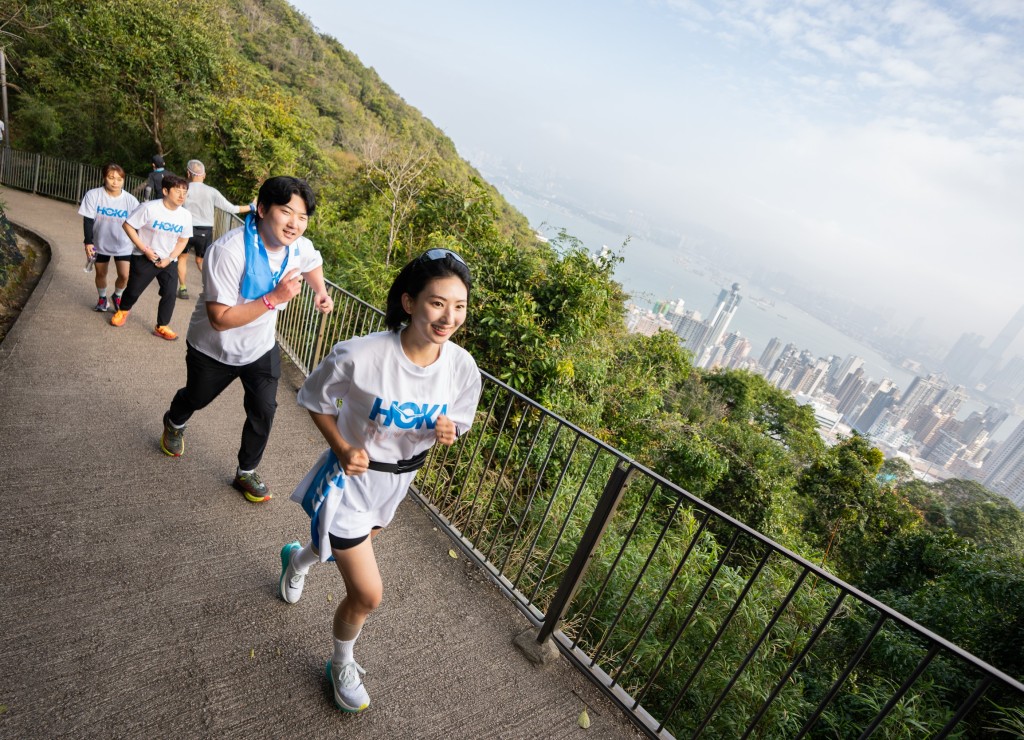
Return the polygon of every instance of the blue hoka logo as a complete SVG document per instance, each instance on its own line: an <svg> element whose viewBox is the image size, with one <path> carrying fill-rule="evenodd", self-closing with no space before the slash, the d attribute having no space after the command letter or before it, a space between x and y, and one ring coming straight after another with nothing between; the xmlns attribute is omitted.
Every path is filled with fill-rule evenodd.
<svg viewBox="0 0 1024 740"><path fill-rule="evenodd" d="M96 209L98 215L101 215L114 218L127 219L129 214L127 210L121 210L113 208L100 206Z"/></svg>
<svg viewBox="0 0 1024 740"><path fill-rule="evenodd" d="M183 233L183 225L154 220L152 227L153 229L175 233Z"/></svg>
<svg viewBox="0 0 1024 740"><path fill-rule="evenodd" d="M447 414L447 405L430 404L426 403L421 405L413 402L399 403L394 401L386 408L382 399L377 397L369 415L371 421L376 420L379 415L383 416L383 426L389 426L394 425L402 429L418 429L424 426L429 429L435 428L437 416Z"/></svg>

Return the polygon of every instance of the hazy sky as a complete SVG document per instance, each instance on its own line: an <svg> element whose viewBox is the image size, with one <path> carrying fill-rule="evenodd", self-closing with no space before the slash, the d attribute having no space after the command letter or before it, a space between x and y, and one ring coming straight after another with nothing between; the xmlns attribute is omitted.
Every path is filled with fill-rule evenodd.
<svg viewBox="0 0 1024 740"><path fill-rule="evenodd" d="M949 337L969 329L992 337L1024 302L1024 8L1023 0L786 0L519 0L500 3L483 0L292 0L322 32L333 36L450 136L470 162L486 153L538 177L552 173L596 208L640 209L656 224L698 223L731 243L784 262L788 270L853 295L870 296L927 321L927 329Z"/></svg>

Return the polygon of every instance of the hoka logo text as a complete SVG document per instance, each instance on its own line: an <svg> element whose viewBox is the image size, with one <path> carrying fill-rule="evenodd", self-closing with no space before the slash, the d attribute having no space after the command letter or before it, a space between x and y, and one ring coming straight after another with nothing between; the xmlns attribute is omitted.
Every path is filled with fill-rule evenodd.
<svg viewBox="0 0 1024 740"><path fill-rule="evenodd" d="M447 405L429 404L419 404L411 402L401 403L393 401L386 408L383 401L379 396L375 400L369 416L370 421L376 420L379 415L383 417L382 426L395 426L402 429L419 429L425 425L427 429L435 429L437 416L447 414Z"/></svg>
<svg viewBox="0 0 1024 740"><path fill-rule="evenodd" d="M96 210L98 215L101 215L114 218L126 219L129 214L127 210L121 210L113 208L100 206Z"/></svg>
<svg viewBox="0 0 1024 740"><path fill-rule="evenodd" d="M152 227L153 229L175 233L183 233L183 225L154 220Z"/></svg>

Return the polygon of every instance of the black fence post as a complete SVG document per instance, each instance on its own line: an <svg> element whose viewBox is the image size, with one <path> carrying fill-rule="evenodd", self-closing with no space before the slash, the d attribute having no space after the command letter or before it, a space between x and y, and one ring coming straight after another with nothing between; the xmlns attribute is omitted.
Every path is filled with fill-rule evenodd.
<svg viewBox="0 0 1024 740"><path fill-rule="evenodd" d="M544 621L540 628L536 639L537 643L543 643L548 640L564 617L575 593L582 581L590 561L622 497L628 476L633 469L633 465L620 458L608 479L604 490L570 563L546 612Z"/></svg>

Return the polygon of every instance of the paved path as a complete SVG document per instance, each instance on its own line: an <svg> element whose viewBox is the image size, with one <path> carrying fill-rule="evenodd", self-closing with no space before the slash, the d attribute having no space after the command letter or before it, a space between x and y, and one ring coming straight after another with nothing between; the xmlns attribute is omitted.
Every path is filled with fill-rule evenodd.
<svg viewBox="0 0 1024 740"><path fill-rule="evenodd" d="M367 672L371 709L355 717L335 711L322 668L330 650L330 618L345 589L332 565L315 566L301 602L291 607L276 597L281 544L302 537L309 521L286 496L323 447L310 419L292 400L302 377L289 365L279 393L279 410L262 471L277 497L267 505L250 505L230 487L243 417L238 384L190 422L185 457L170 459L158 450L161 415L184 378L184 340L170 343L149 335L156 313L156 284L152 285L121 330L108 326L109 315L91 312L96 297L91 275L82 274L81 224L73 206L0 188L11 220L39 235L52 246L52 259L27 307L0 348L0 738L100 737L599 738L637 737L623 716L563 660L543 668L531 665L511 644L528 623L470 563L448 557L449 541L414 503L404 502L395 521L376 541L385 584L384 604L368 621L355 653ZM183 336L193 302L179 302L171 326ZM587 731L577 728L577 717L586 702L593 725ZM190 291L199 293L198 275L191 269Z"/></svg>

